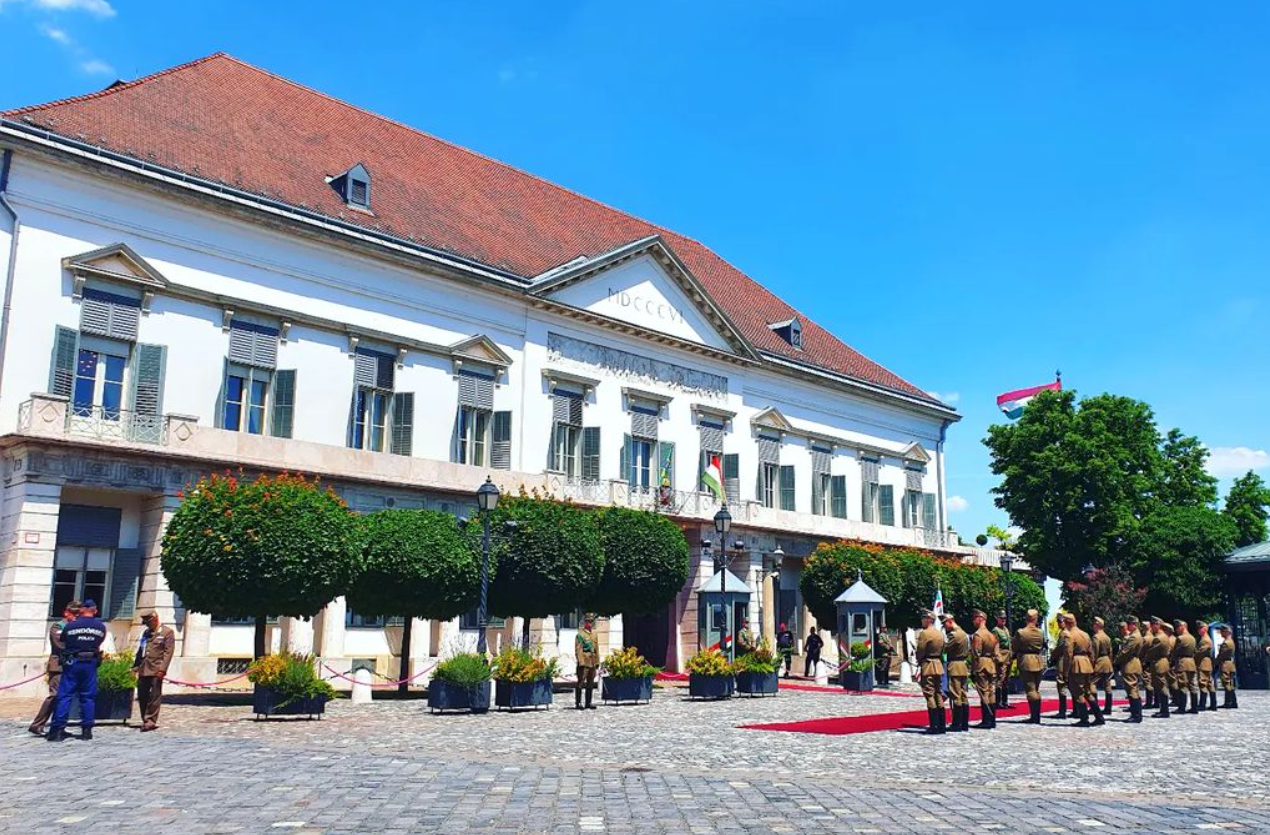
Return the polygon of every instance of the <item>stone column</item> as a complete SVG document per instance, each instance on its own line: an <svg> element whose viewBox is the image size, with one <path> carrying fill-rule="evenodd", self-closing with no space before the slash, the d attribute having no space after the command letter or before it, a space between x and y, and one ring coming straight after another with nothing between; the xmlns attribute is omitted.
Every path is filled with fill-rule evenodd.
<svg viewBox="0 0 1270 835"><path fill-rule="evenodd" d="M20 453L7 462L16 480L3 491L3 502L0 506L0 652L0 683L29 677L42 670L49 651L47 636L61 492L60 485L27 481L16 474L22 471L25 456ZM45 685L37 681L30 685L5 691L4 695L36 695Z"/></svg>
<svg viewBox="0 0 1270 835"><path fill-rule="evenodd" d="M316 652L325 660L331 662L345 658L345 644L347 605L344 597L337 597L323 609L315 619L314 624L316 635Z"/></svg>
<svg viewBox="0 0 1270 835"><path fill-rule="evenodd" d="M280 619L281 634L281 647L289 652L297 654L310 654L314 652L314 641L315 633L313 620L296 617L284 617Z"/></svg>
<svg viewBox="0 0 1270 835"><path fill-rule="evenodd" d="M160 560L162 549L162 538L167 525L181 502L175 494L159 494L148 497L141 502L138 546L142 552L142 564L137 606L138 614L153 611L157 612L161 622L175 627L179 626L176 599L161 571ZM143 628L138 621L130 631L130 643L135 644ZM188 655L183 649L182 656Z"/></svg>
<svg viewBox="0 0 1270 835"><path fill-rule="evenodd" d="M210 655L211 619L209 614L190 612L186 611L184 617L184 622L182 632L182 657L191 658L206 657Z"/></svg>

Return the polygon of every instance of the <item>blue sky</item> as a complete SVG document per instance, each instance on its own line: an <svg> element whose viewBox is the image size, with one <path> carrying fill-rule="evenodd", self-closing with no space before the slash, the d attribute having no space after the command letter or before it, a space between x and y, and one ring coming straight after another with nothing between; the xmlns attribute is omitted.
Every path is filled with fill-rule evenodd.
<svg viewBox="0 0 1270 835"><path fill-rule="evenodd" d="M123 0L0 0L6 55L0 108L78 94L219 50L511 163L702 240L860 350L960 408L965 418L951 430L948 484L956 527L967 537L1006 517L992 507L983 438L1001 391L1049 381L1056 367L1082 395L1109 391L1148 400L1164 428L1179 426L1216 450L1214 470L1226 478L1254 466L1270 477L1270 54L1270 4L1129 2L1110 4L931 3L915 10L861 9L854 4L644 3L391 4L281 3L136 3Z"/></svg>

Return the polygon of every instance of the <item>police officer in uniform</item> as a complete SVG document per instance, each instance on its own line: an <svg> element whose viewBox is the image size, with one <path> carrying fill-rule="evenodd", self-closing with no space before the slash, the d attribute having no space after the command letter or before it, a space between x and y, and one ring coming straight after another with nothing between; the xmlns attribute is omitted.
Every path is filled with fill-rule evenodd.
<svg viewBox="0 0 1270 835"><path fill-rule="evenodd" d="M1200 619L1196 624L1197 634L1196 660L1198 675L1198 684L1200 696L1199 710L1207 709L1214 712L1217 708L1215 688L1213 682L1213 644L1210 634L1209 624Z"/></svg>
<svg viewBox="0 0 1270 835"><path fill-rule="evenodd" d="M1139 625L1141 638L1140 651L1140 658L1143 670L1142 685L1145 692L1144 708L1151 709L1156 707L1153 686L1152 663L1148 658L1150 646L1155 641L1155 636L1149 625L1149 619L1141 619Z"/></svg>
<svg viewBox="0 0 1270 835"><path fill-rule="evenodd" d="M1036 609L1028 609L1027 614L1027 624L1015 632L1012 643L1012 649L1018 660L1020 676L1024 685L1029 709L1029 718L1025 723L1034 724L1041 724L1041 701L1040 686L1045 668L1041 656L1044 646L1044 634L1038 625L1039 613Z"/></svg>
<svg viewBox="0 0 1270 835"><path fill-rule="evenodd" d="M969 637L956 623L954 616L946 612L943 616L943 626L946 637L945 652L947 660L948 687L953 721L951 731L968 731L969 707L967 689L970 676L969 658L971 649Z"/></svg>
<svg viewBox="0 0 1270 835"><path fill-rule="evenodd" d="M1147 659L1151 672L1153 689L1157 711L1152 718L1170 718L1170 701L1167 683L1167 676L1169 669L1169 654L1172 647L1167 633L1166 624L1157 616L1152 616L1150 630L1152 638L1147 651Z"/></svg>
<svg viewBox="0 0 1270 835"><path fill-rule="evenodd" d="M1190 634L1187 623L1179 619L1174 624L1177 634L1171 657L1179 695L1179 712L1185 712L1194 714L1199 712L1198 670L1195 660L1197 648L1197 643L1194 636ZM1186 707L1188 694L1190 698L1190 709Z"/></svg>
<svg viewBox="0 0 1270 835"><path fill-rule="evenodd" d="M1223 623L1220 629L1222 642L1218 650L1216 662L1219 673L1224 694L1223 708L1234 709L1238 707L1235 685L1236 666L1234 660L1234 643L1230 626Z"/></svg>
<svg viewBox="0 0 1270 835"><path fill-rule="evenodd" d="M65 606L62 619L55 622L49 627L48 637L50 646L50 654L46 663L47 695L28 729L34 735L42 735L44 726L52 716L55 707L62 674L62 665L61 656L64 650L61 640L61 633L66 624L74 620L80 610L80 602L72 601Z"/></svg>
<svg viewBox="0 0 1270 835"><path fill-rule="evenodd" d="M996 706L1000 708L1009 709L1008 691L1009 675L1013 658L1012 643L1004 611L999 611L996 616L996 626L991 630L997 639L998 644L996 687L997 695Z"/></svg>
<svg viewBox="0 0 1270 835"><path fill-rule="evenodd" d="M59 742L65 739L65 728L73 698L78 697L81 715L82 740L91 740L95 716L95 698L97 690L97 669L101 658L100 648L107 635L106 625L98 617L94 600L85 600L76 619L65 626L61 634L61 641L64 647L62 660L63 672L51 725L46 739L51 742Z"/></svg>
<svg viewBox="0 0 1270 835"><path fill-rule="evenodd" d="M1091 687L1093 699L1098 700L1098 690L1101 688L1105 695L1104 713L1110 716L1113 706L1113 687L1112 683L1113 667L1112 659L1114 652L1112 641L1105 631L1104 619L1096 616L1093 620L1093 632L1091 636L1094 653L1094 677Z"/></svg>
<svg viewBox="0 0 1270 835"><path fill-rule="evenodd" d="M1066 618L1069 635L1067 646L1069 665L1069 685L1073 698L1073 704L1079 721L1077 727L1091 727L1090 714L1094 717L1093 726L1101 725L1105 723L1093 686L1094 675L1093 654L1093 645L1091 637L1077 626L1075 616L1067 613Z"/></svg>
<svg viewBox="0 0 1270 835"><path fill-rule="evenodd" d="M583 622L575 638L575 656L577 667L577 677L575 689L575 707L580 710L584 708L583 695L585 690L585 709L594 709L592 702L599 662L598 647L598 637L595 631L595 614L584 614Z"/></svg>
<svg viewBox="0 0 1270 835"><path fill-rule="evenodd" d="M941 687L941 680L944 672L943 657L946 641L944 634L935 624L935 613L925 609L922 613L922 629L918 634L916 642L916 657L919 665L921 689L926 702L928 713L928 727L925 734L945 734L945 722L946 718Z"/></svg>
<svg viewBox="0 0 1270 835"><path fill-rule="evenodd" d="M1142 640L1138 628L1138 619L1130 614L1125 622L1121 624L1122 641L1114 660L1114 667L1119 671L1129 704L1130 717L1125 721L1139 724L1142 720L1142 706L1139 696L1138 684L1142 674L1141 651Z"/></svg>
<svg viewBox="0 0 1270 835"><path fill-rule="evenodd" d="M1048 663L1056 669L1056 684L1058 692L1059 712L1052 718L1063 719L1068 718L1067 703L1067 693L1069 688L1068 675L1068 651L1067 644L1069 639L1065 614L1061 613L1055 618L1058 629L1057 639ZM1073 710L1075 703L1075 698L1073 698Z"/></svg>
<svg viewBox="0 0 1270 835"><path fill-rule="evenodd" d="M975 609L972 614L972 620L975 630L971 638L971 643L975 662L974 675L975 684L981 703L981 721L976 727L980 729L992 729L996 727L997 689L997 659L999 652L998 636L986 627L987 615L981 610Z"/></svg>

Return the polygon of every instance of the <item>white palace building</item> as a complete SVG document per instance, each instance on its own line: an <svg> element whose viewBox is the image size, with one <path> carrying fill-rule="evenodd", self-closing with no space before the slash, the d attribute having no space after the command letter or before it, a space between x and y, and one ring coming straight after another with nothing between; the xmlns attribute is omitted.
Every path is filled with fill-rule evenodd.
<svg viewBox="0 0 1270 835"><path fill-rule="evenodd" d="M610 619L607 643L634 642L655 662L677 669L698 646L695 588L712 572L699 547L719 506L700 483L704 455L721 454L734 527L727 543L731 569L754 589L748 616L768 634L783 620L802 638L811 624L797 589L801 561L820 542L844 538L918 546L964 556L946 516L944 443L957 412L851 348L699 243L502 164L220 54L87 95L0 113L0 278L0 451L3 479L3 531L0 540L0 683L38 673L47 652L47 627L67 599L101 600L117 646L136 639L140 611L154 608L180 635L173 677L205 681L238 669L252 652L251 625L182 609L159 572L160 536L183 487L211 471L304 472L333 485L356 511L427 507L467 515L487 474L505 491L534 488L584 504L652 507L678 521L692 545L693 573L680 598L663 615ZM312 622L284 618L270 629L274 645L314 651L339 670L363 664L394 673L401 624L361 617L338 599ZM422 665L474 636L475 617L414 625L413 664ZM540 639L570 659L576 612L530 625ZM520 627L510 622L493 632L496 641Z"/></svg>

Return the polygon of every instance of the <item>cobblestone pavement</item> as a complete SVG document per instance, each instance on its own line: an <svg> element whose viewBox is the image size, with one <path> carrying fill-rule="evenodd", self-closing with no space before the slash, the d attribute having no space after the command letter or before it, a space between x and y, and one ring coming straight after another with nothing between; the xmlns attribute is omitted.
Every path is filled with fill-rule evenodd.
<svg viewBox="0 0 1270 835"><path fill-rule="evenodd" d="M1267 765L1270 694L1241 693L1241 709L1086 730L1050 720L1040 728L1003 722L997 730L930 738L908 730L837 737L739 729L740 724L922 709L921 699L783 691L776 699L689 703L681 689L658 690L652 704L575 712L566 694L551 711L430 716L421 701L380 701L367 706L333 702L324 721L253 721L242 699L231 705L211 699L165 706L161 732L141 735L133 728L100 727L92 744L73 740L54 747L24 732L35 702L0 700L0 832L189 833L613 833L878 833L983 830L1010 832L1270 832L1270 770ZM73 774L53 789L59 768Z"/></svg>

